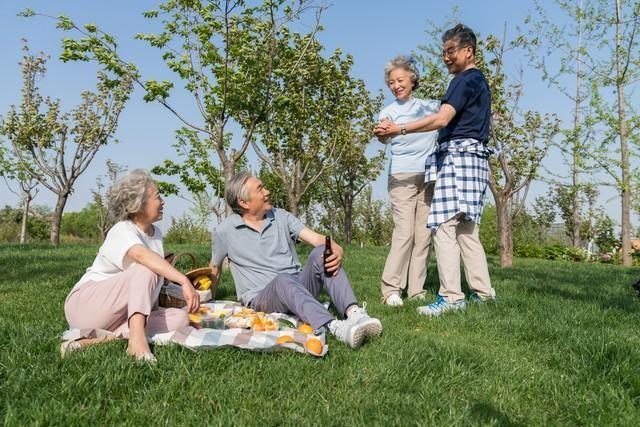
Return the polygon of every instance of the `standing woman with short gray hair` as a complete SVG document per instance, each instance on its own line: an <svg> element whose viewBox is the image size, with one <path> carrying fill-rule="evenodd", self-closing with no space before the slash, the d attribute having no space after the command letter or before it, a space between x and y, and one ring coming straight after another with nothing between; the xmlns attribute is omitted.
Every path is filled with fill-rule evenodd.
<svg viewBox="0 0 640 427"><path fill-rule="evenodd" d="M150 351L147 341L147 336L178 329L188 325L187 313L182 309L156 308L163 277L180 284L189 310L194 312L199 306L199 297L188 278L174 268L165 260L161 230L153 224L162 219L164 202L160 195L157 187L146 170L137 169L119 179L109 191L109 211L117 222L108 232L95 260L69 294L65 302L65 315L71 329L65 335L61 350L62 357L71 351L111 338L128 338L127 353L137 359L153 363L157 360Z"/></svg>
<svg viewBox="0 0 640 427"><path fill-rule="evenodd" d="M436 149L437 132L414 133L410 135L403 131L400 135L380 140L390 146L391 152L388 181L388 190L393 212L394 227L390 249L381 279L381 289L383 301L388 306L403 306L402 293L406 288L408 299L424 299L424 285L427 274L427 266L429 258L431 232L426 226L426 221L429 214L433 190L433 183L425 183L425 161ZM385 82L396 99L381 111L380 120L388 120L400 126L438 111L439 101L423 100L412 96L419 83L419 73L414 58L403 55L399 55L387 63L384 69Z"/></svg>

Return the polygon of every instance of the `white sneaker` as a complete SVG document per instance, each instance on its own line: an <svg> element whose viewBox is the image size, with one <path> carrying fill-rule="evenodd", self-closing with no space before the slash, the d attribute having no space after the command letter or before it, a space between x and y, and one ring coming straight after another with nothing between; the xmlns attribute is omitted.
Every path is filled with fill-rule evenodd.
<svg viewBox="0 0 640 427"><path fill-rule="evenodd" d="M366 310L366 303L364 303L362 307L357 307L352 310L347 320L348 321L352 321L359 325L364 325L366 328L366 335L371 337L376 336L380 336L382 332L382 325L379 319L375 318L369 316Z"/></svg>
<svg viewBox="0 0 640 427"><path fill-rule="evenodd" d="M413 301L421 301L426 300L426 295L423 291L423 293L417 294L413 296L412 295L409 299Z"/></svg>
<svg viewBox="0 0 640 427"><path fill-rule="evenodd" d="M359 324L348 319L346 320L335 320L329 323L328 328L331 333L340 341L348 345L352 348L359 348L362 344L367 335L367 326L363 324Z"/></svg>
<svg viewBox="0 0 640 427"><path fill-rule="evenodd" d="M402 298L397 294L392 294L388 297L387 297L384 303L389 306L394 307L399 307L404 305Z"/></svg>

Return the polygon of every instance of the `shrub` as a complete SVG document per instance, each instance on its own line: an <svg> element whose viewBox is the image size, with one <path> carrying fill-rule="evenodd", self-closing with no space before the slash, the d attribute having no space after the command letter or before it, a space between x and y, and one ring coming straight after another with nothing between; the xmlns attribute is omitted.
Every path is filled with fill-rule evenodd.
<svg viewBox="0 0 640 427"><path fill-rule="evenodd" d="M533 258L542 258L545 251L544 247L536 244L527 244L523 245L519 245L514 248L514 256L518 257Z"/></svg>
<svg viewBox="0 0 640 427"><path fill-rule="evenodd" d="M165 243L183 244L185 243L206 244L210 244L211 240L211 236L207 227L202 224L200 224L192 218L185 214L179 219L171 218L171 225L163 238Z"/></svg>

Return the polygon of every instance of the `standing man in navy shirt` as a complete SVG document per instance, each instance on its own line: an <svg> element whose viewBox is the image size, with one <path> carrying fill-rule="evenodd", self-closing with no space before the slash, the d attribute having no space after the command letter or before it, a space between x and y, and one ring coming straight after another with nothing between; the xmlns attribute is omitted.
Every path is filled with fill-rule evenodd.
<svg viewBox="0 0 640 427"><path fill-rule="evenodd" d="M377 137L388 137L403 134L439 130L438 149L431 157L427 159L425 181L436 181L431 209L426 226L432 229L440 281L440 290L434 303L418 308L419 313L436 317L446 311L466 309L465 295L461 292L460 256L462 256L467 281L472 291L471 299L479 302L495 298L495 291L491 285L485 252L479 239L479 227L488 180L488 157L492 151L487 147L491 113L491 96L488 84L483 74L475 65L476 37L472 30L461 23L444 32L442 57L449 72L454 76L442 101L439 111L416 121L399 125L382 120L373 131Z"/></svg>

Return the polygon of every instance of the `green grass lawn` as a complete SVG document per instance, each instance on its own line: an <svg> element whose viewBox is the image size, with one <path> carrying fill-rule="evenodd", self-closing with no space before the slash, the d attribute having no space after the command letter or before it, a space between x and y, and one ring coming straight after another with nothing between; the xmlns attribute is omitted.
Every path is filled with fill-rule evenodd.
<svg viewBox="0 0 640 427"><path fill-rule="evenodd" d="M61 334L66 327L63 310L65 296L94 257L98 246L68 245L55 250L45 246L0 246L0 419L7 425L148 425L255 425L259 424L362 425L640 425L640 298L635 297L629 284L640 277L640 270L613 266L517 259L513 268L502 270L490 259L492 279L499 296L498 304L472 305L465 311L432 320L418 315L412 302L397 310L379 303L379 280L388 248L348 247L345 265L358 297L368 303L369 313L382 319L384 334L355 351L329 337L329 354L321 359L291 352L257 353L229 348L195 353L178 346L155 347L158 366L141 365L126 357L124 340L90 348L61 361L58 351ZM235 297L228 273L218 296L229 299ZM189 249L206 261L208 247L167 247L173 251ZM437 273L432 263L427 285L432 296L437 290Z"/></svg>

